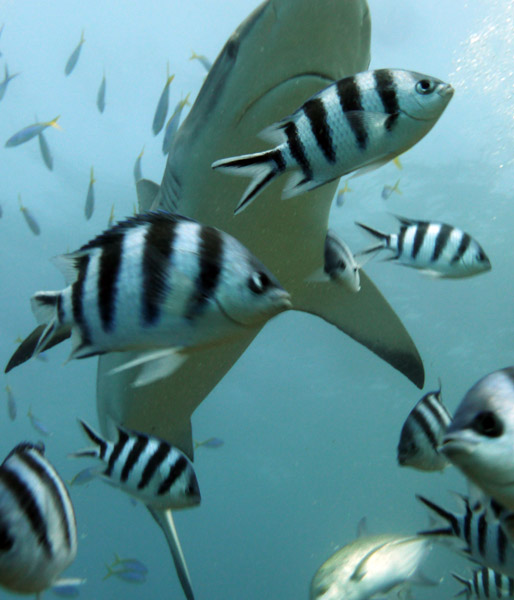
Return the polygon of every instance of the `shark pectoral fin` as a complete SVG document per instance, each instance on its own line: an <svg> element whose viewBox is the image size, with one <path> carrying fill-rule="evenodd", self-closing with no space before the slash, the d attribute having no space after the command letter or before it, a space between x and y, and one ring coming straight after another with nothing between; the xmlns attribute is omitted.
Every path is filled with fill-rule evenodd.
<svg viewBox="0 0 514 600"><path fill-rule="evenodd" d="M421 389L424 383L424 367L419 354L410 336L394 311L382 295L362 270L360 274L361 289L358 294L351 293L343 286L330 282L310 283L304 286L300 292L294 295L294 309L317 315L338 328L355 340L362 344L402 373Z"/></svg>
<svg viewBox="0 0 514 600"><path fill-rule="evenodd" d="M156 183L147 179L142 179L137 182L136 187L138 202L138 207L140 212L150 211L161 187Z"/></svg>
<svg viewBox="0 0 514 600"><path fill-rule="evenodd" d="M178 576L187 600L194 600L194 596L190 576L172 516L171 510L164 510L166 511L157 510L147 506L148 509L163 531L169 546Z"/></svg>

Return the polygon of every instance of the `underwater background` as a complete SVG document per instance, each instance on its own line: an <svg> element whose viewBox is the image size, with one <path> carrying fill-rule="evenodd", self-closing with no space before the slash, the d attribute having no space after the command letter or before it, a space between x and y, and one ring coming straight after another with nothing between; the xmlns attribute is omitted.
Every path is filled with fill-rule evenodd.
<svg viewBox="0 0 514 600"><path fill-rule="evenodd" d="M466 491L464 479L451 467L440 476L397 467L396 448L402 423L422 393L390 366L334 328L310 315L288 312L269 322L248 350L192 417L195 441L215 436L225 440L221 449L198 448L194 462L202 494L201 507L174 515L197 599L307 599L311 579L318 567L338 548L355 537L358 520L366 515L369 532L413 532L427 527L427 513L413 496L419 492L449 508L455 507L448 490ZM106 227L113 203L116 220L131 215L137 202L132 167L143 146L142 176L160 182L165 164L160 137L154 137L151 128L154 111L165 81L167 60L175 77L170 87L170 109L189 92L193 100L206 76L201 63L189 60L192 49L213 61L230 34L258 3L254 0L205 0L195 3L160 1L103 2L3 0L0 5L0 23L6 23L0 39L0 71L18 72L0 103L1 206L0 233L0 363L5 365L16 347L16 339L35 328L28 298L37 290L62 288L62 276L48 259L83 244ZM480 242L492 262L492 271L480 277L455 281L430 279L417 272L375 259L364 268L399 315L418 347L426 369L426 391L437 388L441 378L444 402L452 412L468 388L486 373L514 363L513 276L514 2L506 0L447 3L369 0L372 20L371 68L393 67L415 70L451 82L456 94L431 133L401 158L402 170L391 164L351 182L344 206L332 208L330 225L356 250L370 242L354 225L355 219L386 231L396 225L390 214L443 221L464 229ZM85 598L183 598L164 536L143 506L133 506L126 495L99 480L70 490L77 517L79 544L78 557L64 576L88 578L79 595ZM19 410L15 421L9 420L6 403L0 410L2 457L21 441L43 439L48 457L66 481L90 462L66 458L67 454L86 445L75 419L81 417L96 427L96 359L65 363L70 347L66 344L48 353L48 363L35 360L2 377L0 397L7 398L4 387L10 385ZM415 598L448 597L460 589L448 571L466 572L466 562L439 546L433 548L426 573L444 580L440 588L415 588ZM55 161L52 173L44 166L36 139L11 150L3 142L36 118L43 121L59 116L63 131L45 131ZM114 553L143 561L149 569L148 581L141 585L103 578ZM90 222L83 217L91 165L95 174L96 207ZM74 72L65 78L64 66L83 29L86 41ZM41 227L41 236L33 236L19 211L18 193ZM104 70L107 84L105 112L100 115L95 100ZM51 432L47 437L34 430L26 415L29 407ZM382 200L381 189L400 178L401 194Z"/></svg>

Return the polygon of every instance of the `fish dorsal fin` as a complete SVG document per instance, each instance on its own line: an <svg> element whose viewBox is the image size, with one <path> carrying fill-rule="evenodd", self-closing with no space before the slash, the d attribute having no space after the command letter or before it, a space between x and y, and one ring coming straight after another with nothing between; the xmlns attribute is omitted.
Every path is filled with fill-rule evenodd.
<svg viewBox="0 0 514 600"><path fill-rule="evenodd" d="M368 533L367 517L362 517L359 521L357 527L357 533L356 531L357 538L365 537Z"/></svg>
<svg viewBox="0 0 514 600"><path fill-rule="evenodd" d="M147 179L140 179L136 184L136 189L138 200L138 208L140 212L144 212L149 210L152 208L155 199L160 189L159 184Z"/></svg>

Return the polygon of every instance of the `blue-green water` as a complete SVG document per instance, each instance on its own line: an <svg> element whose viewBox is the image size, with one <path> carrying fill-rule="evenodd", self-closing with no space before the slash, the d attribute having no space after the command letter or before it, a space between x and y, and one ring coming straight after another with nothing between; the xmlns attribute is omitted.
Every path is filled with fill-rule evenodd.
<svg viewBox="0 0 514 600"><path fill-rule="evenodd" d="M287 313L268 323L255 342L193 416L194 439L218 436L226 442L219 450L199 449L194 461L202 492L202 507L175 515L197 599L306 599L311 576L334 550L354 537L357 523L365 514L371 531L415 531L426 526L428 517L413 497L416 491L452 507L448 489L466 490L464 480L453 470L431 476L396 467L396 446L402 422L421 394L405 378L331 326L305 314ZM133 163L144 144L143 176L160 182L165 165L159 137L151 135L152 116L165 80L167 60L175 77L170 89L170 108L189 91L194 99L206 74L201 64L188 60L192 48L213 60L232 31L257 3L249 0L188 3L154 1L150 11L144 2L2 2L1 70L6 61L11 72L20 71L0 103L0 140L3 216L0 222L2 311L0 361L4 365L16 347L15 339L35 326L28 299L38 289L60 289L63 279L48 258L79 246L106 226L113 202L116 219L133 213L136 197L132 174ZM427 373L427 389L434 389L441 377L445 403L453 410L467 389L482 375L514 362L512 304L513 146L512 1L449 4L385 0L372 0L372 68L397 67L429 73L453 84L457 93L432 132L402 158L402 171L391 164L374 173L352 180L345 207L332 210L331 223L354 248L369 243L353 224L356 219L387 230L394 222L386 212L444 221L463 228L480 240L494 267L487 275L460 281L437 281L396 265L373 260L365 269L401 318L418 346ZM71 491L77 515L79 542L78 557L65 576L87 577L82 598L182 598L182 594L163 535L143 507L135 507L117 490L98 481ZM41 438L25 416L29 406L54 434L45 440L48 456L66 480L88 464L65 456L85 444L75 420L78 416L96 425L95 388L96 359L72 362L63 367L69 346L50 351L48 363L33 361L3 377L2 388L9 383L17 400L18 418L12 423L3 410L1 452L5 454L20 440ZM56 163L52 173L43 165L36 140L13 150L3 148L3 141L35 118L44 120L61 115L62 132L51 130L46 135ZM151 571L144 586L102 579L114 552L142 560ZM415 590L418 597L447 597L458 589L447 573L466 564L446 551L434 547L428 573L446 577L440 590ZM96 171L96 207L92 220L85 222L84 209L91 164ZM41 226L41 236L33 237L19 211L18 192ZM74 72L66 79L63 69L84 28L86 41ZM107 84L106 108L102 116L96 108L96 94L105 68ZM399 176L402 193L384 202L380 196L384 184L393 184Z"/></svg>

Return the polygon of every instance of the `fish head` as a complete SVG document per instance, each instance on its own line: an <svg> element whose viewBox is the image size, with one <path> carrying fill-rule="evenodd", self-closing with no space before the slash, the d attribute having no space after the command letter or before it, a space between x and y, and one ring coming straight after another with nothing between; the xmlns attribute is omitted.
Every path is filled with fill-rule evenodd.
<svg viewBox="0 0 514 600"><path fill-rule="evenodd" d="M454 90L451 85L431 76L409 71L403 71L398 78L400 87L399 98L400 110L413 119L422 121L435 122L440 116L453 96Z"/></svg>
<svg viewBox="0 0 514 600"><path fill-rule="evenodd" d="M187 466L181 475L179 485L177 489L180 491L174 499L174 508L184 508L198 506L201 502L201 495L199 485L193 465L188 461Z"/></svg>
<svg viewBox="0 0 514 600"><path fill-rule="evenodd" d="M509 367L489 374L476 383L467 393L460 404L450 425L443 439L441 450L453 464L487 493L505 504L505 497L510 498L510 505L514 506L514 454L512 450L514 442L514 367Z"/></svg>
<svg viewBox="0 0 514 600"><path fill-rule="evenodd" d="M480 245L473 240L467 253L466 251L462 258L462 262L465 268L470 271L470 274L474 274L478 272L485 272L491 270L492 267L489 259Z"/></svg>

